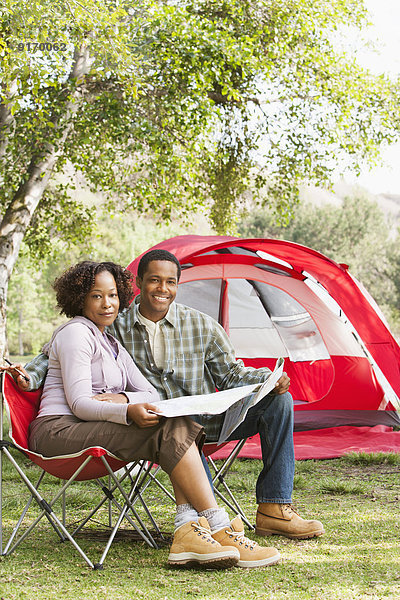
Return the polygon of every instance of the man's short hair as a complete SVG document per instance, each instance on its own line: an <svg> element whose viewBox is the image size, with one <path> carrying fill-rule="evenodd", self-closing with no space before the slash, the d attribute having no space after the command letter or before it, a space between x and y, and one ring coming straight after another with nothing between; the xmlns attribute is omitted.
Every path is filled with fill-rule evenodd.
<svg viewBox="0 0 400 600"><path fill-rule="evenodd" d="M153 261L167 261L172 262L176 265L177 269L177 280L179 281L181 274L181 266L178 260L175 255L166 250L162 249L156 249L150 251L143 255L138 264L137 276L142 279L148 267L148 264Z"/></svg>

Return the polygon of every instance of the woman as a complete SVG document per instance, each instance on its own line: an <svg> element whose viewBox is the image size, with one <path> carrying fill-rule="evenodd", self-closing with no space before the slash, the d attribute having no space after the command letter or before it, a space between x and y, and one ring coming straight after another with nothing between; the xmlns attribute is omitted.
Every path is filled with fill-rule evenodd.
<svg viewBox="0 0 400 600"><path fill-rule="evenodd" d="M29 441L30 449L45 456L54 456L73 453L94 445L102 446L120 458L128 461L143 459L157 462L169 475L173 486L177 505L174 538L168 560L169 564L182 565L193 562L208 566L225 567L235 565L246 567L260 566L277 562L279 555L274 549L260 547L243 536L243 527L234 521L230 524L226 511L217 505L201 461L199 449L204 439L203 428L188 417L161 418L156 414L157 408L151 403L159 399L157 391L142 375L125 349L106 331L106 327L112 324L120 311L127 308L133 296L130 273L114 263L84 261L70 268L54 282L59 309L71 320L57 329L44 350L49 356L49 366L37 418L31 423ZM27 387L17 370L23 370L19 364L7 368L22 387Z"/></svg>
<svg viewBox="0 0 400 600"><path fill-rule="evenodd" d="M194 562L210 566L232 566L239 561L239 553L235 547L222 546L212 538L206 522L197 514L217 507L197 449L204 437L201 426L188 418L164 419L151 412L158 410L151 403L159 398L156 390L144 378L125 349L105 331L106 326L112 324L119 312L128 306L132 297L131 274L118 265L109 262L99 263L84 261L70 268L54 282L58 306L71 320L57 329L46 349L49 356L49 366L37 418L30 426L29 448L45 456L54 456L73 453L94 445L102 446L123 460L145 459L157 462L170 476L178 505L187 507L176 512L176 529L168 562L176 565ZM8 370L13 376L19 376L12 365Z"/></svg>

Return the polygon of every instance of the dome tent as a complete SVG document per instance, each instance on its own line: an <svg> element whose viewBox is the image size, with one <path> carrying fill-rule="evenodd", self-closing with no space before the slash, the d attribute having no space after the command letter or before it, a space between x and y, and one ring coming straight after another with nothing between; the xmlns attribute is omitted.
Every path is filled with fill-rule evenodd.
<svg viewBox="0 0 400 600"><path fill-rule="evenodd" d="M182 266L182 274L178 290L177 301L209 314L221 323L233 343L237 357L250 366L273 366L279 356L285 357L285 370L291 379L291 391L295 404L295 432L313 432L314 448L316 430L323 436L340 428L375 428L387 435L400 424L400 349L377 306L362 287L349 273L346 265L338 264L312 249L286 241L269 239L242 239L233 237L185 235L166 240L151 248L163 248L176 255ZM140 256L127 267L135 274Z"/></svg>

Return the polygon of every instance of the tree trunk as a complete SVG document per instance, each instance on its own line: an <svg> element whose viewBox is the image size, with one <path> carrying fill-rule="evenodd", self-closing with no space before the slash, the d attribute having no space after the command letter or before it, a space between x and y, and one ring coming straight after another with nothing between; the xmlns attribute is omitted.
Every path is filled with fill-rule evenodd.
<svg viewBox="0 0 400 600"><path fill-rule="evenodd" d="M19 354L21 357L24 353L23 336L22 326L23 328L23 311L21 307L19 307L18 312L18 344Z"/></svg>
<svg viewBox="0 0 400 600"><path fill-rule="evenodd" d="M15 95L17 87L17 81L12 82L8 91L2 94L3 98L8 101L0 103L0 161L5 157L8 141L13 134L13 130L15 122L11 111L11 107L13 103L13 96ZM3 184L3 177L0 170L0 184Z"/></svg>
<svg viewBox="0 0 400 600"><path fill-rule="evenodd" d="M24 183L20 186L6 210L0 225L0 354L4 356L6 332L6 309L8 282L17 259L21 243L35 211L47 186L56 162L62 154L66 140L73 127L74 117L80 106L84 89L82 85L93 61L90 57L87 47L75 51L74 62L68 79L75 82L75 90L63 100L62 120L53 119L56 143L48 142L40 154L34 155L29 166Z"/></svg>

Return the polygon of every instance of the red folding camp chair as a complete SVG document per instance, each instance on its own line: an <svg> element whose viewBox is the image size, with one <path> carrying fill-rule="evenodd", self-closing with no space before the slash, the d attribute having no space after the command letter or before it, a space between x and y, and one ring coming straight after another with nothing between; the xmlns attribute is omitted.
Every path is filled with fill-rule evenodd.
<svg viewBox="0 0 400 600"><path fill-rule="evenodd" d="M44 516L48 519L61 541L70 541L90 567L97 569L101 568L122 521L126 519L139 536L151 547L158 548L154 537L164 538L143 498L143 491L147 486L153 464L146 461L130 463L124 462L102 447L92 447L71 455L48 458L28 450L28 433L29 425L36 416L40 400L41 391L22 392L11 377L7 374L3 377L0 410L0 551L3 556L11 554L15 549L30 533ZM8 459L30 492L30 497L6 543L3 548L3 521L2 517L3 497L3 455ZM102 498L85 519L71 532L67 529L65 521L66 491L74 481L95 480L102 493ZM108 521L107 528L111 530L101 558L96 564L92 562L77 542L77 535L99 510L103 505L108 503ZM38 482L34 485L10 452L13 448L18 451L42 469ZM46 473L65 481L58 493L50 500L44 499L38 490ZM22 533L22 523L27 520L27 514L31 504L37 502L41 512ZM152 535L135 506L138 501L156 532L156 536ZM9 433L10 441L3 438L3 404L7 414L10 426ZM61 519L55 514L53 506L60 499L62 503L62 514ZM113 526L112 508L117 515ZM104 476L108 476L108 484L103 480Z"/></svg>

